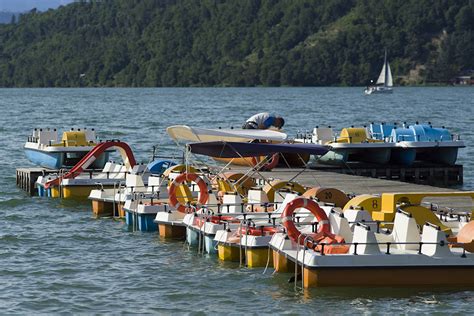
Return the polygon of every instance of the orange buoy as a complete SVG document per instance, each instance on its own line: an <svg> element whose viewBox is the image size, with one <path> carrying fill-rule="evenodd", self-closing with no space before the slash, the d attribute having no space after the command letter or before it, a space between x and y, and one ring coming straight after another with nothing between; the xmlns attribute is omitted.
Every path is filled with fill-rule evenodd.
<svg viewBox="0 0 474 316"><path fill-rule="evenodd" d="M180 185L186 181L193 181L198 185L199 189L199 196L197 206L199 210L200 206L206 203L209 197L208 187L206 182L195 173L187 173L185 172L176 177L174 181L171 184L168 190L169 198L169 204L180 212L185 213L187 209L187 207L179 202L176 193L176 188Z"/></svg>

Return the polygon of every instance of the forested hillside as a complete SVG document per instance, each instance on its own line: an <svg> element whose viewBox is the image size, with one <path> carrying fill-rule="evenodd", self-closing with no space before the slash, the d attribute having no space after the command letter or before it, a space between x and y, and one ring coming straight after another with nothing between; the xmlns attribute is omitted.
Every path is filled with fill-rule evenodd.
<svg viewBox="0 0 474 316"><path fill-rule="evenodd" d="M460 0L315 0L119 0L87 1L83 0L57 9L41 13L34 10L21 16L17 24L0 25L0 86L61 86L266 86L362 85L377 77L383 61L384 48L387 49L396 83L446 82L457 74L474 68L474 1Z"/></svg>

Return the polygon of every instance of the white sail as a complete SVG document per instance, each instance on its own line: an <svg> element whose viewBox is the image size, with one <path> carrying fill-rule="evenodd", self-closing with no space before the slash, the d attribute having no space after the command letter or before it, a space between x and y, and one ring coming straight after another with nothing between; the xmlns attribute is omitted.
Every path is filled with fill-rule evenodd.
<svg viewBox="0 0 474 316"><path fill-rule="evenodd" d="M390 66L388 62L385 63L383 67L378 78L376 83L379 84L381 84L388 87L392 87L393 85L393 80L391 71ZM387 75L385 72L387 67Z"/></svg>
<svg viewBox="0 0 474 316"><path fill-rule="evenodd" d="M376 84L385 84L385 66L386 68L385 63L384 65L377 80Z"/></svg>
<svg viewBox="0 0 474 316"><path fill-rule="evenodd" d="M393 82L392 75L389 63L387 61L387 67L388 69L387 74L386 85L387 87L391 87L393 86Z"/></svg>

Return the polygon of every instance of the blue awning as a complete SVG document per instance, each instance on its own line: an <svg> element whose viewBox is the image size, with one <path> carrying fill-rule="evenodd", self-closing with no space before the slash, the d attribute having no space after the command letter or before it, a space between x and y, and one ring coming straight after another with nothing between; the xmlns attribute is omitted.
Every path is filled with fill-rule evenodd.
<svg viewBox="0 0 474 316"><path fill-rule="evenodd" d="M309 154L316 155L323 155L328 152L327 148L323 146L315 144L289 143L281 143L277 144L265 143L229 142L218 141L208 142L191 143L187 145L189 149L192 153L200 154L213 157L222 158L231 158L246 157L265 156L277 153Z"/></svg>

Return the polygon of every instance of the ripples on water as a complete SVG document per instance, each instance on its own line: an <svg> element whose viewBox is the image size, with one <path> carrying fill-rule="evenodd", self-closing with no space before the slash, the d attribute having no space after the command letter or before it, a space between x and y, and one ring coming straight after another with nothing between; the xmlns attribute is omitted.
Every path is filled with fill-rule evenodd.
<svg viewBox="0 0 474 316"><path fill-rule="evenodd" d="M90 203L30 198L15 187L15 167L29 165L23 154L22 146L34 127L56 127L61 130L73 127L95 127L104 139L119 138L130 143L141 161L148 161L153 145L159 144L160 152L166 156L177 152L165 133L166 126L177 124L210 127L240 126L245 119L256 112L271 111L282 114L286 120L286 130L294 135L297 130L310 129L316 125L332 125L338 129L351 125L362 125L372 121L430 121L436 126L446 125L454 133L460 133L468 148L461 151L459 162L465 165L465 189L474 189L473 171L474 137L473 123L474 90L470 88L397 88L393 95L365 97L361 88L327 88L179 89L0 89L0 115L2 142L0 154L0 310L4 313L55 313L59 312L98 313L218 312L223 313L338 313L449 313L471 311L474 303L473 291L458 289L372 289L338 288L297 291L287 281L290 275L262 275L263 269L243 269L236 264L219 262L215 257L201 256L177 242L160 240L156 234L129 231L121 221L106 219L96 220L91 218Z"/></svg>

